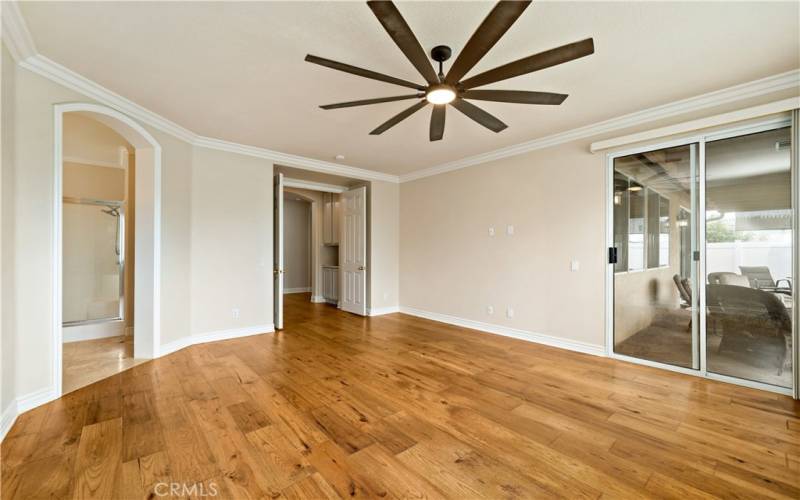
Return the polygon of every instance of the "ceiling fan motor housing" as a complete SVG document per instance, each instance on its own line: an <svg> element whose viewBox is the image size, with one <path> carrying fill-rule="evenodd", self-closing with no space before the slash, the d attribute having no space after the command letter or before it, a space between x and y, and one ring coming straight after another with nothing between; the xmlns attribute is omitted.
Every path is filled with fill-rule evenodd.
<svg viewBox="0 0 800 500"><path fill-rule="evenodd" d="M434 47L431 51L431 56L433 60L441 63L447 60L451 57L452 51L450 47L444 45L440 45Z"/></svg>

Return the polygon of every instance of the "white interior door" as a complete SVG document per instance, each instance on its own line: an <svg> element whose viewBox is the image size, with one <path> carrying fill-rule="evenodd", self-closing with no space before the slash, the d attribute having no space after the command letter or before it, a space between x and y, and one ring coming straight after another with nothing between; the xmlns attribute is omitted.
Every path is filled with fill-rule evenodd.
<svg viewBox="0 0 800 500"><path fill-rule="evenodd" d="M283 173L278 173L274 178L274 236L273 240L274 244L273 258L274 294L274 325L276 329L283 329L283 300L284 278L284 247L283 243L284 235L283 208Z"/></svg>
<svg viewBox="0 0 800 500"><path fill-rule="evenodd" d="M341 196L342 212L342 237L340 243L340 251L342 252L340 273L341 285L340 302L343 310L364 316L366 315L366 279L367 275L366 246L366 186L344 192Z"/></svg>

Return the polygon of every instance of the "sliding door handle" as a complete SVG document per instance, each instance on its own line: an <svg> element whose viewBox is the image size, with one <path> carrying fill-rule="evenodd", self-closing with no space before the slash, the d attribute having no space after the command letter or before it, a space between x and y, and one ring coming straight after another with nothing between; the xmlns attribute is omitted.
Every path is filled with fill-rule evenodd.
<svg viewBox="0 0 800 500"><path fill-rule="evenodd" d="M367 269L366 268L365 266L359 266L358 269L359 271L363 271Z"/></svg>

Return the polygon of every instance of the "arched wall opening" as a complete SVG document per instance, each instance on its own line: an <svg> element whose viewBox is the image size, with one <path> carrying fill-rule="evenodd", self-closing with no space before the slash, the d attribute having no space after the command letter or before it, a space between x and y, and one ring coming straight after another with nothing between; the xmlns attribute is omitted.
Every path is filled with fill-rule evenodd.
<svg viewBox="0 0 800 500"><path fill-rule="evenodd" d="M62 393L63 291L63 158L63 123L65 114L74 113L93 119L111 128L131 144L135 151L136 164L135 191L136 220L134 288L134 358L158 358L160 343L160 264L161 160L162 154L160 145L150 133L129 117L109 107L88 103L57 104L54 108L54 213L53 264L54 270L52 339L55 353L53 360L54 385L58 398Z"/></svg>

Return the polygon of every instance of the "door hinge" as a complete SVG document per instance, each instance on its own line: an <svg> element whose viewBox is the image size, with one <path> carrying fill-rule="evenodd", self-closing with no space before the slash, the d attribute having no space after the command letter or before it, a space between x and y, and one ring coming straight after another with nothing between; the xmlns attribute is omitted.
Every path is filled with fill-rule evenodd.
<svg viewBox="0 0 800 500"><path fill-rule="evenodd" d="M701 261L700 260L700 251L694 251L693 254L693 260L697 262Z"/></svg>
<svg viewBox="0 0 800 500"><path fill-rule="evenodd" d="M617 248L615 247L609 247L608 259L608 263L611 264L616 264L618 261L618 257Z"/></svg>

